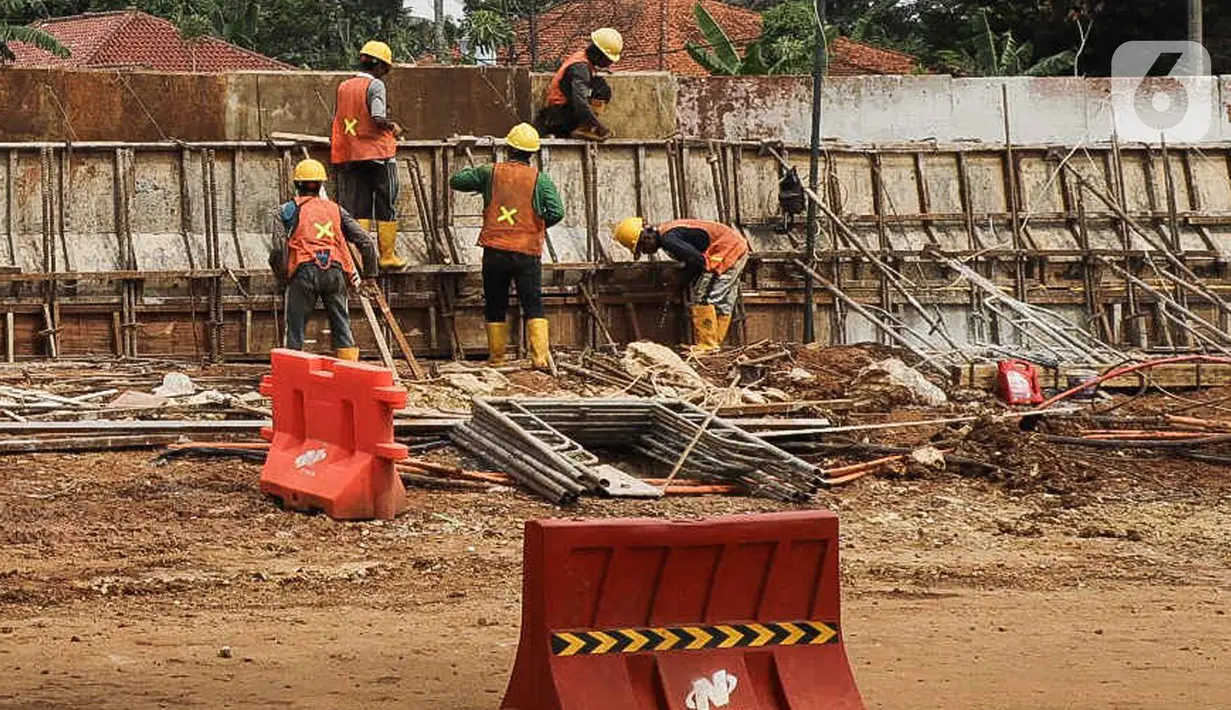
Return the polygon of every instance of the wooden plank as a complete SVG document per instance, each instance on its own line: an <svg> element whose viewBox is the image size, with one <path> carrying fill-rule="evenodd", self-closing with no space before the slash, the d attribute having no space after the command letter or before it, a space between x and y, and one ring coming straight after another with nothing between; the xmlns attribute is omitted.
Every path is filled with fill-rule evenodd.
<svg viewBox="0 0 1231 710"><path fill-rule="evenodd" d="M263 427L272 426L270 419L219 420L105 420L0 422L0 434L21 435L83 433L149 434L156 433L257 433ZM400 433L443 433L464 420L460 418L438 417L406 419L394 419L394 431Z"/></svg>
<svg viewBox="0 0 1231 710"><path fill-rule="evenodd" d="M369 324L385 367L391 370L395 383L400 383L401 379L397 369L388 344L383 335L377 318L369 300L364 294L358 293L357 295Z"/></svg>
<svg viewBox="0 0 1231 710"><path fill-rule="evenodd" d="M175 442L182 436L179 434L151 434L147 435L126 435L65 438L59 437L0 440L0 454L51 452L68 452L101 451L138 448L158 448Z"/></svg>
<svg viewBox="0 0 1231 710"><path fill-rule="evenodd" d="M394 315L383 293L379 288L374 288L373 293L376 301L408 363L416 380L425 380L425 373L415 357L414 353Z"/></svg>

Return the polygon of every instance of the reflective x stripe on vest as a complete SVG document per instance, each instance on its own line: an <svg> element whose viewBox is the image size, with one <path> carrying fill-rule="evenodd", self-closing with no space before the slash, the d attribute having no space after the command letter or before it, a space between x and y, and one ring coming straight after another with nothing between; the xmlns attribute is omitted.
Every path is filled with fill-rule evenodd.
<svg viewBox="0 0 1231 710"><path fill-rule="evenodd" d="M532 166L516 162L501 162L493 166L490 202L485 206L483 226L478 240L481 246L494 248L537 256L541 255L546 229L545 221L533 209L533 200L538 177L538 170Z"/></svg>
<svg viewBox="0 0 1231 710"><path fill-rule="evenodd" d="M331 201L311 196L301 196L294 198L298 208L297 225L288 240L288 276L292 275L299 266L308 262L315 263L318 268L326 269L336 262L348 274L355 274L355 264L343 234L340 207Z"/></svg>
<svg viewBox="0 0 1231 710"><path fill-rule="evenodd" d="M699 229L709 234L709 245L704 254L706 259L706 270L718 274L724 273L736 264L749 250L747 240L736 230L721 223L703 220L682 219L668 222L657 226L657 231L661 234L679 227Z"/></svg>
<svg viewBox="0 0 1231 710"><path fill-rule="evenodd" d="M383 160L394 156L396 152L396 141L391 131L381 128L372 120L367 101L367 92L373 78L366 76L357 76L342 82L337 88L337 99L331 134L331 160L334 164L365 160Z"/></svg>
<svg viewBox="0 0 1231 710"><path fill-rule="evenodd" d="M547 99L547 106L561 106L568 103L568 98L564 92L561 83L568 68L576 63L585 63L589 68L592 77L596 69L589 61L584 50L579 50L566 58L553 76L548 88Z"/></svg>

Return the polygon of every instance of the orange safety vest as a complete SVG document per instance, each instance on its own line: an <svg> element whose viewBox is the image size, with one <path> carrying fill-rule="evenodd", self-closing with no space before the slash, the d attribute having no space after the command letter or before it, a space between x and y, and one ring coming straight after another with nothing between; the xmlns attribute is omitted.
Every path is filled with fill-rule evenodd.
<svg viewBox="0 0 1231 710"><path fill-rule="evenodd" d="M297 226L288 239L288 276L292 275L301 264L310 262L322 269L327 269L336 262L348 274L355 274L355 264L342 230L342 217L339 205L329 200L311 196L298 196L293 199L299 208Z"/></svg>
<svg viewBox="0 0 1231 710"><path fill-rule="evenodd" d="M478 242L482 246L537 256L541 256L546 233L546 225L542 217L535 212L533 202L539 171L532 166L510 161L497 163L493 167L491 182L491 198L484 210L484 220Z"/></svg>
<svg viewBox="0 0 1231 710"><path fill-rule="evenodd" d="M585 49L576 52L565 59L555 73L549 85L546 100L548 106L562 106L568 103L568 99L561 86L565 73L570 66L584 62L589 68L592 77L597 68L588 60Z"/></svg>
<svg viewBox="0 0 1231 710"><path fill-rule="evenodd" d="M333 164L369 160L381 160L393 157L396 152L396 140L391 130L379 127L373 120L368 107L367 92L373 78L366 76L357 76L343 82L338 86L335 112L332 125L331 148L331 160Z"/></svg>
<svg viewBox="0 0 1231 710"><path fill-rule="evenodd" d="M706 270L721 275L734 266L749 250L748 242L738 231L726 225L716 222L701 220L682 219L663 223L656 228L659 234L666 233L672 229L681 227L703 230L709 235L709 245L704 253L706 260Z"/></svg>

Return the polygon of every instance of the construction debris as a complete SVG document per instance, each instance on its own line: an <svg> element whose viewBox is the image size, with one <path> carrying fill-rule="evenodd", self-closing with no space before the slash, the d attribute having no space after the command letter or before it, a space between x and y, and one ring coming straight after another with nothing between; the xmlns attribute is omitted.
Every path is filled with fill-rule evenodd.
<svg viewBox="0 0 1231 710"><path fill-rule="evenodd" d="M636 454L665 467L676 465L695 438L695 447L679 468L683 478L714 483L738 483L750 494L782 500L807 500L824 484L821 470L690 404L679 400L611 399L477 399L474 404L474 418L450 432L455 443L492 465L511 474L523 485L555 503L571 503L584 493L612 496L657 497L662 492L613 465L601 463L591 449L605 449Z"/></svg>
<svg viewBox="0 0 1231 710"><path fill-rule="evenodd" d="M185 374L178 372L169 372L164 376L162 385L153 390L153 394L157 396L168 398L191 395L195 393L197 388L194 382Z"/></svg>
<svg viewBox="0 0 1231 710"><path fill-rule="evenodd" d="M897 358L891 358L873 364L861 370L854 380L853 386L864 391L870 390L897 389L905 390L913 403L937 407L942 406L949 401L943 389L928 380L918 371L908 366Z"/></svg>

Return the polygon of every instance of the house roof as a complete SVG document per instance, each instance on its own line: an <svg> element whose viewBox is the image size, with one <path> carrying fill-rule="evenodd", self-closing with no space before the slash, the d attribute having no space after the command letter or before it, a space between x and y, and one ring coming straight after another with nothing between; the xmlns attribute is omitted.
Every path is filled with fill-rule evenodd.
<svg viewBox="0 0 1231 710"><path fill-rule="evenodd" d="M686 42L706 43L696 23L693 11L695 0L570 0L554 7L537 18L539 60L561 58L587 45L591 31L604 26L617 28L624 36L624 50L620 61L615 68L622 71L668 71L678 74L703 76L709 73L694 61L685 50ZM758 13L713 0L699 0L703 6L741 50L761 35L761 18ZM519 64L529 64L528 27L524 22L518 24L516 53Z"/></svg>
<svg viewBox="0 0 1231 710"><path fill-rule="evenodd" d="M669 71L676 74L704 76L709 73L691 58L685 48L687 42L706 43L696 23L693 10L696 0L567 0L537 17L539 61L546 64L585 46L592 29L605 26L617 28L624 36L624 54L615 68L621 71ZM911 74L918 70L918 60L913 56L840 37L832 46L829 73L834 76L868 74ZM741 51L761 36L762 22L759 13L714 0L699 0ZM515 52L518 64L529 65L528 23L517 24Z"/></svg>
<svg viewBox="0 0 1231 710"><path fill-rule="evenodd" d="M863 43L843 37L838 37L831 48L828 72L830 76L844 76L873 74L890 75L903 75L917 73L920 69L918 59L912 55Z"/></svg>
<svg viewBox="0 0 1231 710"><path fill-rule="evenodd" d="M82 68L139 68L174 71L216 72L238 70L285 70L293 67L266 56L208 36L187 40L171 22L136 10L92 13L44 20L31 25L54 36L72 52L68 58L61 58L27 44L14 42L9 45L16 57L13 64L19 66L48 66Z"/></svg>

